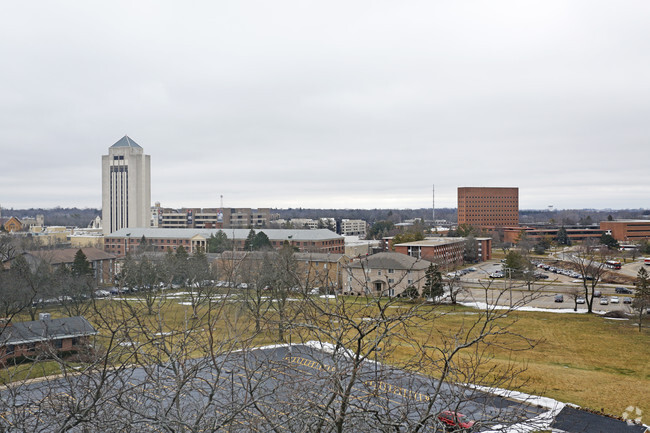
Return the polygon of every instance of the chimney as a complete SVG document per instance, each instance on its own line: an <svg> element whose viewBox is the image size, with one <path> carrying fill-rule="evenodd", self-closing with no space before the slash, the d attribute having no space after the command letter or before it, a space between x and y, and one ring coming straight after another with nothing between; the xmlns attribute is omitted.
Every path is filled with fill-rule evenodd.
<svg viewBox="0 0 650 433"><path fill-rule="evenodd" d="M42 321L47 321L51 320L51 317L50 313L39 313L39 320Z"/></svg>

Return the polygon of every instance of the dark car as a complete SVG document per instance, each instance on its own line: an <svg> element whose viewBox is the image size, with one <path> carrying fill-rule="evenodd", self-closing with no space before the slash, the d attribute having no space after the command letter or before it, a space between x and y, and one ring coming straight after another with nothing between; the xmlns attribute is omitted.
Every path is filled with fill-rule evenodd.
<svg viewBox="0 0 650 433"><path fill-rule="evenodd" d="M632 294L632 290L624 287L616 287L615 290L616 293L625 294Z"/></svg>
<svg viewBox="0 0 650 433"><path fill-rule="evenodd" d="M474 421L467 420L466 416L458 412L446 410L438 414L437 419L447 426L451 426L456 428L467 429L472 428Z"/></svg>
<svg viewBox="0 0 650 433"><path fill-rule="evenodd" d="M559 302L563 302L564 299L562 294L556 294L554 300L554 302L559 303Z"/></svg>
<svg viewBox="0 0 650 433"><path fill-rule="evenodd" d="M629 297L624 297L623 299L623 303L626 304L630 304L632 303L632 299Z"/></svg>

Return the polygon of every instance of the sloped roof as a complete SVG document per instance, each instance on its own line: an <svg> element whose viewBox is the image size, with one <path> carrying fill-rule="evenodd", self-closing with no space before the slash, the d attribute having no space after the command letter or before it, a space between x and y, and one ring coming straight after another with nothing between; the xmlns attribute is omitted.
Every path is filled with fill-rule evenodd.
<svg viewBox="0 0 650 433"><path fill-rule="evenodd" d="M67 248L65 249L44 250L34 251L28 251L27 254L37 258L43 260L52 265L73 263L76 254L79 248ZM89 262L95 262L93 261L116 259L115 255L96 248L88 247L80 248Z"/></svg>
<svg viewBox="0 0 650 433"><path fill-rule="evenodd" d="M33 321L12 323L4 328L0 335L0 345L17 344L24 344L66 338L95 335L97 332L93 326L82 316L48 319Z"/></svg>
<svg viewBox="0 0 650 433"><path fill-rule="evenodd" d="M129 137L126 135L111 146L111 148L122 147L141 148L141 146L139 145Z"/></svg>
<svg viewBox="0 0 650 433"><path fill-rule="evenodd" d="M348 265L353 268L359 268L363 267L367 269L388 269L411 270L423 270L427 269L431 262L422 259L418 259L404 254L391 252L384 252L365 257L360 260L356 260Z"/></svg>

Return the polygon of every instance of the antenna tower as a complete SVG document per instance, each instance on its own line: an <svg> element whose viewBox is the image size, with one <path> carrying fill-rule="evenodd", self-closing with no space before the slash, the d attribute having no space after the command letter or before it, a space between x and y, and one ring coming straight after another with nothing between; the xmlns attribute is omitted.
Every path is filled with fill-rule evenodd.
<svg viewBox="0 0 650 433"><path fill-rule="evenodd" d="M433 194L432 201L432 216L434 228L435 226L435 184L433 184L432 193Z"/></svg>

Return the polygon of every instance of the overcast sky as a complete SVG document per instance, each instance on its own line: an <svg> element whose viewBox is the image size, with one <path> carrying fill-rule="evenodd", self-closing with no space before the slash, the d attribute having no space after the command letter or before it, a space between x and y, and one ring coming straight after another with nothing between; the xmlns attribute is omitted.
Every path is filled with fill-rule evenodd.
<svg viewBox="0 0 650 433"><path fill-rule="evenodd" d="M650 208L650 3L646 1L331 1L155 1L6 1L0 9L0 200L2 207L101 207L101 154L126 134L151 154L152 199L167 207L214 207L223 194L225 207L411 208L431 207L433 183L436 191L436 207L455 207L458 186L519 186L521 208Z"/></svg>

